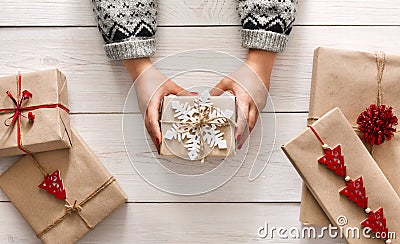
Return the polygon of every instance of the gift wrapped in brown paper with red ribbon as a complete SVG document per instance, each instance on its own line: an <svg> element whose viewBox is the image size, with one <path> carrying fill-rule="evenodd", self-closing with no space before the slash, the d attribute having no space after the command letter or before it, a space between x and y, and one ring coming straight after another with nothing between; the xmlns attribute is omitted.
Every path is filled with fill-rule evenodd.
<svg viewBox="0 0 400 244"><path fill-rule="evenodd" d="M400 243L400 239L396 237L400 231L400 198L349 123L340 109L335 108L324 115L299 135L282 147L284 151L302 178L312 195L332 224L338 228L335 232L329 231L333 235L337 234L338 238L343 238L349 243L359 244L380 243Z"/></svg>
<svg viewBox="0 0 400 244"><path fill-rule="evenodd" d="M71 138L73 146L69 149L51 151L26 156L19 160L0 176L0 186L40 239L45 243L73 243L78 240L112 212L126 201L127 197L113 177L104 167L98 159L76 132L72 131Z"/></svg>
<svg viewBox="0 0 400 244"><path fill-rule="evenodd" d="M70 148L70 127L66 76L56 69L42 71L5 77L0 78L0 156L9 156L23 154L27 154L66 148Z"/></svg>
<svg viewBox="0 0 400 244"><path fill-rule="evenodd" d="M315 50L314 59L308 125L312 124L328 111L335 107L339 107L355 131L363 141L365 145L397 193L400 194L400 135L396 128L400 114L400 56L386 54L381 51L371 53L327 48L319 48ZM300 220L305 224L328 225L329 221L307 188L303 186Z"/></svg>

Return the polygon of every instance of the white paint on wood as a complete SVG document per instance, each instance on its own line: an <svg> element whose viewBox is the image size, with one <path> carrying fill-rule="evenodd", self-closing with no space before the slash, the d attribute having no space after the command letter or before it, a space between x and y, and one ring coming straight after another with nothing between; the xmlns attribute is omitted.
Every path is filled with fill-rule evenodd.
<svg viewBox="0 0 400 244"><path fill-rule="evenodd" d="M28 71L58 67L68 76L69 93L71 109L75 113L122 112L126 95L132 83L120 62L112 62L107 59L102 48L102 40L96 28L6 28L1 30L0 35L2 46L0 50L0 75L16 74L17 70ZM398 34L400 27L296 27L293 32L286 51L278 56L271 80L271 93L277 111L308 111L309 91L311 78L313 50L319 46L324 46L362 50L383 50L389 53L400 53L398 46ZM159 29L158 36L158 50L154 59L156 60L184 50L203 49L217 50L229 53L242 59L246 57L246 50L240 47L239 27L208 27L184 28L164 27ZM176 81L186 87L195 84L214 84L223 77L205 73L201 74L190 72L177 77ZM217 58L210 57L209 61L217 67L221 66L228 72L232 67L227 63L219 63ZM162 71L174 74L178 70L172 65L167 67L162 67ZM187 61L195 62L195 58Z"/></svg>
<svg viewBox="0 0 400 244"><path fill-rule="evenodd" d="M281 150L280 146L302 131L306 124L306 114L277 114L277 139L270 163L258 179L249 183L248 176L252 164L247 160L233 179L219 189L203 195L190 197L172 195L161 191L151 186L142 179L133 168L125 151L122 133L122 115L72 115L72 125L92 149L106 167L119 181L131 201L138 202L205 202L209 201L214 202L296 202L300 201L301 183L300 178ZM133 122L132 126L137 133L137 151L134 158L140 161L152 162L154 147L149 149L147 143L151 142L144 139L144 127L140 114L128 115ZM184 169L187 174L212 168L212 165L201 165L197 162L189 165L181 165L172 163L168 164L173 170L178 171ZM0 173L4 172L17 159L14 157L0 164ZM0 190L0 201L8 200ZM255 134L259 133L260 127L256 127ZM271 140L264 135L264 141ZM270 125L264 125L264 131ZM256 163L263 164L262 160ZM262 114L265 120L266 114ZM163 178L163 174L157 177Z"/></svg>
<svg viewBox="0 0 400 244"><path fill-rule="evenodd" d="M400 9L397 2L388 0L374 1L370 0L366 1L352 0L329 1L319 0L300 0L299 3L296 25L398 25L400 21ZM46 0L39 1L31 0L3 0L0 5L0 26L95 26L94 17L90 0L66 0L62 1ZM210 0L188 1L165 0L159 2L159 26L212 25L238 25L240 23L236 9L237 0Z"/></svg>
<svg viewBox="0 0 400 244"><path fill-rule="evenodd" d="M289 243L304 244L345 243L339 239L335 240L328 237L321 239L281 239L275 230L273 238L260 239L257 234L258 228L268 223L269 230L273 227L278 228L282 227L287 229L294 228L301 230L301 225L298 220L299 204L291 203L278 204L274 203L178 203L169 204L147 203L129 203L118 209L86 235L77 243L211 243ZM0 219L0 243L40 243L33 232L16 210L10 203L0 203L0 212L3 213Z"/></svg>

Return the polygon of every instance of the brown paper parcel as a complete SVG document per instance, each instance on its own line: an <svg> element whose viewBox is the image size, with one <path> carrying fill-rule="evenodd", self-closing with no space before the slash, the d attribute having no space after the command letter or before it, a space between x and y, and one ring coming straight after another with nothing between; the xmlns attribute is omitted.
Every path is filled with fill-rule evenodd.
<svg viewBox="0 0 400 244"><path fill-rule="evenodd" d="M33 153L68 148L70 147L69 137L70 131L69 113L60 108L41 108L31 111L36 117L32 124L27 118L21 118L21 140L23 148ZM23 107L39 106L53 104L60 104L68 109L68 104L67 83L66 78L61 72L56 69L22 74L21 91L27 90L33 94L29 100L23 102ZM14 113L0 113L0 156L7 156L25 154L22 150L18 148L17 135L17 124L7 126L3 123ZM6 94L7 90L17 99L18 95L17 88L17 75L5 77L0 77L0 109L11 109L15 108L15 104ZM28 111L24 111L22 115L27 116Z"/></svg>
<svg viewBox="0 0 400 244"><path fill-rule="evenodd" d="M164 121L178 121L178 119L174 117L174 111L172 108L172 101L177 101L183 104L187 103L193 107L195 99L199 98L196 96L166 96L164 99L162 111L161 125L162 135L172 128L172 123L167 123ZM211 148L204 142L204 151L205 155L213 157L224 157L234 155L235 151L235 142L234 133L235 127L234 123L230 123L230 124L217 129L224 133L223 137L227 141L226 149L219 149L218 146ZM185 159L189 159L188 152L183 143L176 140L170 140L163 138L160 150L160 154L166 156L177 156ZM230 119L235 122L236 118L236 112L235 97L231 96L211 96L210 101L215 108L219 108L221 111L230 110L234 113ZM199 157L201 157L203 152L199 152Z"/></svg>
<svg viewBox="0 0 400 244"><path fill-rule="evenodd" d="M31 155L27 155L18 161L0 176L0 186L37 235L41 238L44 243L74 243L90 230L89 226L93 228L95 226L119 206L125 202L127 197L118 184L80 137L72 130L72 140L73 146L69 149L58 150L36 154L35 157L42 167L50 174L58 169L61 173L67 195L67 200L72 206L76 200L79 204L103 184L110 182L107 186L96 194L81 207L81 211L67 214L66 203L43 190L37 186L44 180L43 174L35 163ZM54 228L47 229L53 224L62 219Z"/></svg>
<svg viewBox="0 0 400 244"><path fill-rule="evenodd" d="M342 111L352 126L356 126L356 121L359 114L363 111L371 104L377 104L378 87L376 53L361 52L328 48L319 48L315 50L313 68L310 103L309 114L309 124L334 107L339 107ZM373 147L373 157L397 193L400 194L400 134L396 133L393 139L377 146ZM400 56L391 55L385 54L385 64L381 81L382 103L393 107L393 112L400 119L400 101L399 97L400 91ZM300 217L301 222L306 224L325 225L329 223L327 217L322 214L322 211L307 189L303 186ZM366 145L371 153L371 146Z"/></svg>
<svg viewBox="0 0 400 244"><path fill-rule="evenodd" d="M342 148L342 152L347 168L347 173L353 180L362 175L368 199L368 206L374 211L383 206L389 232L400 233L400 199L386 178L344 116L340 109L335 108L313 124L313 127L325 143L330 147L334 147L340 144ZM382 240L374 239L367 239L362 235L360 223L367 217L363 209L359 207L347 198L338 192L346 186L342 177L336 175L322 164L318 163L318 159L325 154L321 144L314 133L308 128L293 140L282 147L284 151L319 204L329 219L334 225L338 225L336 221L339 216L345 216L349 222L342 228L351 227L360 227L360 239L350 237L346 240L350 243L382 243ZM400 239L393 239L391 243L399 243Z"/></svg>

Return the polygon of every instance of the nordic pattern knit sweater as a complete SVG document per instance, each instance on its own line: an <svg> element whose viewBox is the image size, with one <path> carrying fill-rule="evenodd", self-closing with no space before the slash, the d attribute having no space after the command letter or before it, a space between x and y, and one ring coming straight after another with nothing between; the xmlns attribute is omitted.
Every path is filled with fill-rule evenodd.
<svg viewBox="0 0 400 244"><path fill-rule="evenodd" d="M117 60L152 56L156 49L155 35L157 27L157 0L92 0L93 8L95 14L99 29L105 42L105 50L108 57L112 59ZM237 10L242 24L241 38L243 47L266 50L274 52L280 52L285 49L292 26L295 19L297 0L238 0Z"/></svg>

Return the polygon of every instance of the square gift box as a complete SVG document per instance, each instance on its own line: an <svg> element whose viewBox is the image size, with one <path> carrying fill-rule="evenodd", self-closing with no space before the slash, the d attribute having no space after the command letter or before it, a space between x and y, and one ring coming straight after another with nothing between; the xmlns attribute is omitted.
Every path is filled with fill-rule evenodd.
<svg viewBox="0 0 400 244"><path fill-rule="evenodd" d="M49 70L3 77L0 77L0 156L8 156L41 152L67 148L70 148L70 127L68 103L67 84L66 77L57 69Z"/></svg>
<svg viewBox="0 0 400 244"><path fill-rule="evenodd" d="M231 96L210 96L209 91L204 91L198 96L168 96L164 97L161 119L161 128L163 137L160 152L161 155L175 156L189 160L203 160L207 157L224 157L234 155L235 151L235 140L234 136L236 115L236 110L235 97Z"/></svg>

